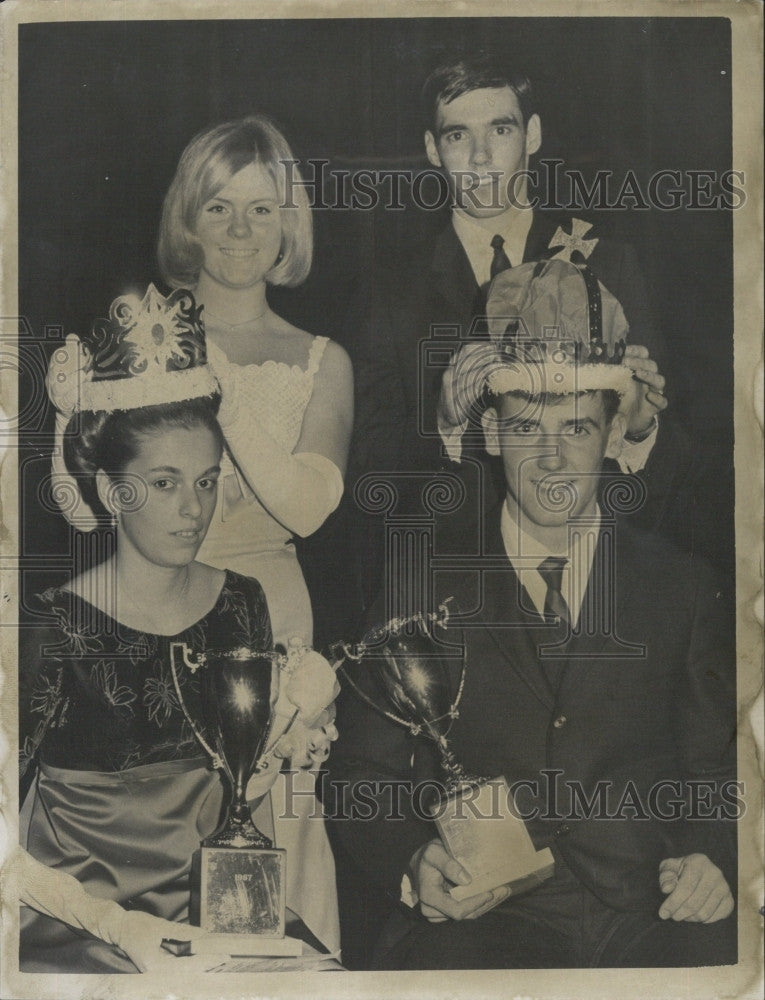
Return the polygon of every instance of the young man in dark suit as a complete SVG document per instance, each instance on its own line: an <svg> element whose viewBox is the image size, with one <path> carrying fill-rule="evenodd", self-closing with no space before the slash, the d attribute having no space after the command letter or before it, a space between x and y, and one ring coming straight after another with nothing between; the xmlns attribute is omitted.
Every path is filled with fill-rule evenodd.
<svg viewBox="0 0 765 1000"><path fill-rule="evenodd" d="M350 487L365 474L394 474L399 514L417 513L419 479L434 472L454 470L451 460L460 460L460 426L448 427L438 409L444 371L460 344L485 336L485 298L488 281L503 269L534 260L562 257L585 262L623 306L630 329L626 361L634 369L636 387L627 416L627 444L618 463L625 474L643 470L658 435L657 416L667 404L661 371L664 349L648 309L648 298L633 250L605 237L582 220L558 212L529 207L527 180L528 160L541 148L542 128L528 79L482 54L442 65L427 80L422 95L427 126L424 137L429 162L444 171L451 194L451 218L435 239L411 248L401 259L377 268L371 288L365 288L348 315L346 341L353 353L356 388L356 417L348 480ZM692 459L684 439L679 443L672 425L661 429L673 458L664 462L659 448L640 519L660 530L671 520L667 496L675 498ZM370 550L370 524L364 528L366 591L374 594L382 576L381 551Z"/></svg>
<svg viewBox="0 0 765 1000"><path fill-rule="evenodd" d="M345 690L337 712L341 739L330 763L336 833L345 850L392 902L401 899L377 945L376 966L402 969L691 966L735 963L735 819L740 806L735 778L735 662L730 615L706 565L653 535L640 533L614 515L620 498L598 496L603 461L618 458L627 422L618 402L632 380L624 362L624 316L618 304L586 268L554 261L507 270L493 283L488 311L495 360L478 371L486 407L482 418L487 450L500 461L507 494L470 534L441 537L430 558L433 603L453 597L444 642L464 646L465 684L447 741L469 774L506 778L536 849L550 848L555 860L554 875L524 894L500 886L455 900L450 889L471 884L471 873L445 849L423 807L423 789L442 779L433 743L395 723ZM377 706L389 708L381 687L362 668L355 679ZM457 691L462 656L452 660L452 690Z"/></svg>

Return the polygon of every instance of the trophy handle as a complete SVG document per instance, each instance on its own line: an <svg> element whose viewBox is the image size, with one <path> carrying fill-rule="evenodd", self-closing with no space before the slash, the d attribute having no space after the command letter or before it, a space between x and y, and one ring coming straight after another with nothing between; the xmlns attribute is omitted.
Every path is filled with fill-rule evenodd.
<svg viewBox="0 0 765 1000"><path fill-rule="evenodd" d="M202 656L197 663L191 660L189 647L185 643L173 642L170 646L170 663L173 682L181 709L195 736L212 760L213 768L223 770L233 785L235 784L233 776L224 759L210 747L197 723L191 716L185 704L181 691L176 669L176 653L180 649L183 662L193 672L205 663Z"/></svg>
<svg viewBox="0 0 765 1000"><path fill-rule="evenodd" d="M422 727L410 721L397 716L393 713L381 708L361 690L357 684L353 681L341 662L337 668L337 673L342 673L345 679L351 687L365 702L379 713L391 720L409 729L413 736L419 735L422 730Z"/></svg>
<svg viewBox="0 0 765 1000"><path fill-rule="evenodd" d="M339 659L334 669L342 674L353 690L370 706L389 719L409 729L412 735L419 736L425 728L432 739L440 745L442 739L428 724L424 726L402 718L380 707L362 691L352 679L343 665L346 660L358 661L362 659L374 639L385 634L390 630L396 631L409 621L418 620L424 623L427 620L443 628L447 625L450 615L449 603L454 599L451 595L440 604L437 612L431 612L426 615L419 613L408 619L392 619L384 625L374 629L359 643L352 646L341 641L333 643L330 647L330 654ZM458 691L448 714L454 721L459 715L458 708L463 694L466 675L466 661L463 655Z"/></svg>

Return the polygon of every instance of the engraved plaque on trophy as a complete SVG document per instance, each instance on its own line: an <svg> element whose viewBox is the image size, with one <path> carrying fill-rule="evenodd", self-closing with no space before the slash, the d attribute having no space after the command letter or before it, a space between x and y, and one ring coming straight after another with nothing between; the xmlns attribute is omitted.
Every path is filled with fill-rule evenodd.
<svg viewBox="0 0 765 1000"><path fill-rule="evenodd" d="M510 790L504 777L489 779L468 774L452 753L446 737L458 714L458 707L466 681L464 656L457 693L452 697L448 664L443 645L431 635L431 627L445 627L449 613L445 603L439 613L393 620L369 633L359 645L335 647L335 652L369 669L377 680L388 706L381 706L356 684L344 667L345 678L360 697L386 717L409 729L414 736L423 735L437 744L445 787L431 813L446 849L472 875L470 884L449 889L454 899L463 899L507 884L515 895L540 883L553 874L554 862L549 847L537 852L521 818L514 813Z"/></svg>
<svg viewBox="0 0 765 1000"><path fill-rule="evenodd" d="M224 819L218 830L204 839L192 858L190 920L213 934L257 935L263 938L284 938L285 928L286 894L286 851L278 848L255 827L245 795L249 778L258 771L272 727L273 705L278 688L277 665L280 653L242 648L227 651L209 650L194 655L184 643L172 643L170 653L173 678L181 706L197 738L226 778L231 793ZM176 657L179 652L187 670L200 672L201 720L197 721L190 714L181 694Z"/></svg>

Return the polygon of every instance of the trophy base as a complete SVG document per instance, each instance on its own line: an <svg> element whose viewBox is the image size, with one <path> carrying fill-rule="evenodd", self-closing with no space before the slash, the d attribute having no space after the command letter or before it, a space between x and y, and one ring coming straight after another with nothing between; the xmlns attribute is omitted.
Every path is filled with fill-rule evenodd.
<svg viewBox="0 0 765 1000"><path fill-rule="evenodd" d="M286 918L286 850L275 848L262 850L258 849L213 847L201 846L192 857L191 879L190 922L213 934L257 935L262 938L284 939Z"/></svg>
<svg viewBox="0 0 765 1000"><path fill-rule="evenodd" d="M450 895L458 901L501 886L509 886L513 896L535 887L553 874L554 860L549 848L536 852L524 823L510 808L510 791L505 779L500 777L464 792L449 796L440 802L434 814L434 820L446 849L472 877L470 884L451 887Z"/></svg>

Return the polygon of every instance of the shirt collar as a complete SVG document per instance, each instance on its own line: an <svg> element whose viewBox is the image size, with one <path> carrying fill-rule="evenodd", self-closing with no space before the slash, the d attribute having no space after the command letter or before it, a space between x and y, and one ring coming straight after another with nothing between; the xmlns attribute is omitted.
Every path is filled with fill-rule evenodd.
<svg viewBox="0 0 765 1000"><path fill-rule="evenodd" d="M594 517L580 520L581 530L574 534L571 552L553 552L524 530L510 509L509 497L502 506L500 518L500 530L506 554L513 568L529 595L537 611L543 613L547 590L547 586L538 571L539 565L550 556L565 558L568 562L564 571L561 590L572 615L572 624L577 623L591 571L601 523L601 513L597 505Z"/></svg>
<svg viewBox="0 0 765 1000"><path fill-rule="evenodd" d="M500 235L505 242L503 248L513 267L522 263L528 234L533 220L533 211L514 208L510 209L493 219L494 228L490 229L481 225L464 212L457 209L452 210L452 223L457 236L466 252L478 284L482 285L489 280L491 263L493 256L491 241L494 235Z"/></svg>

